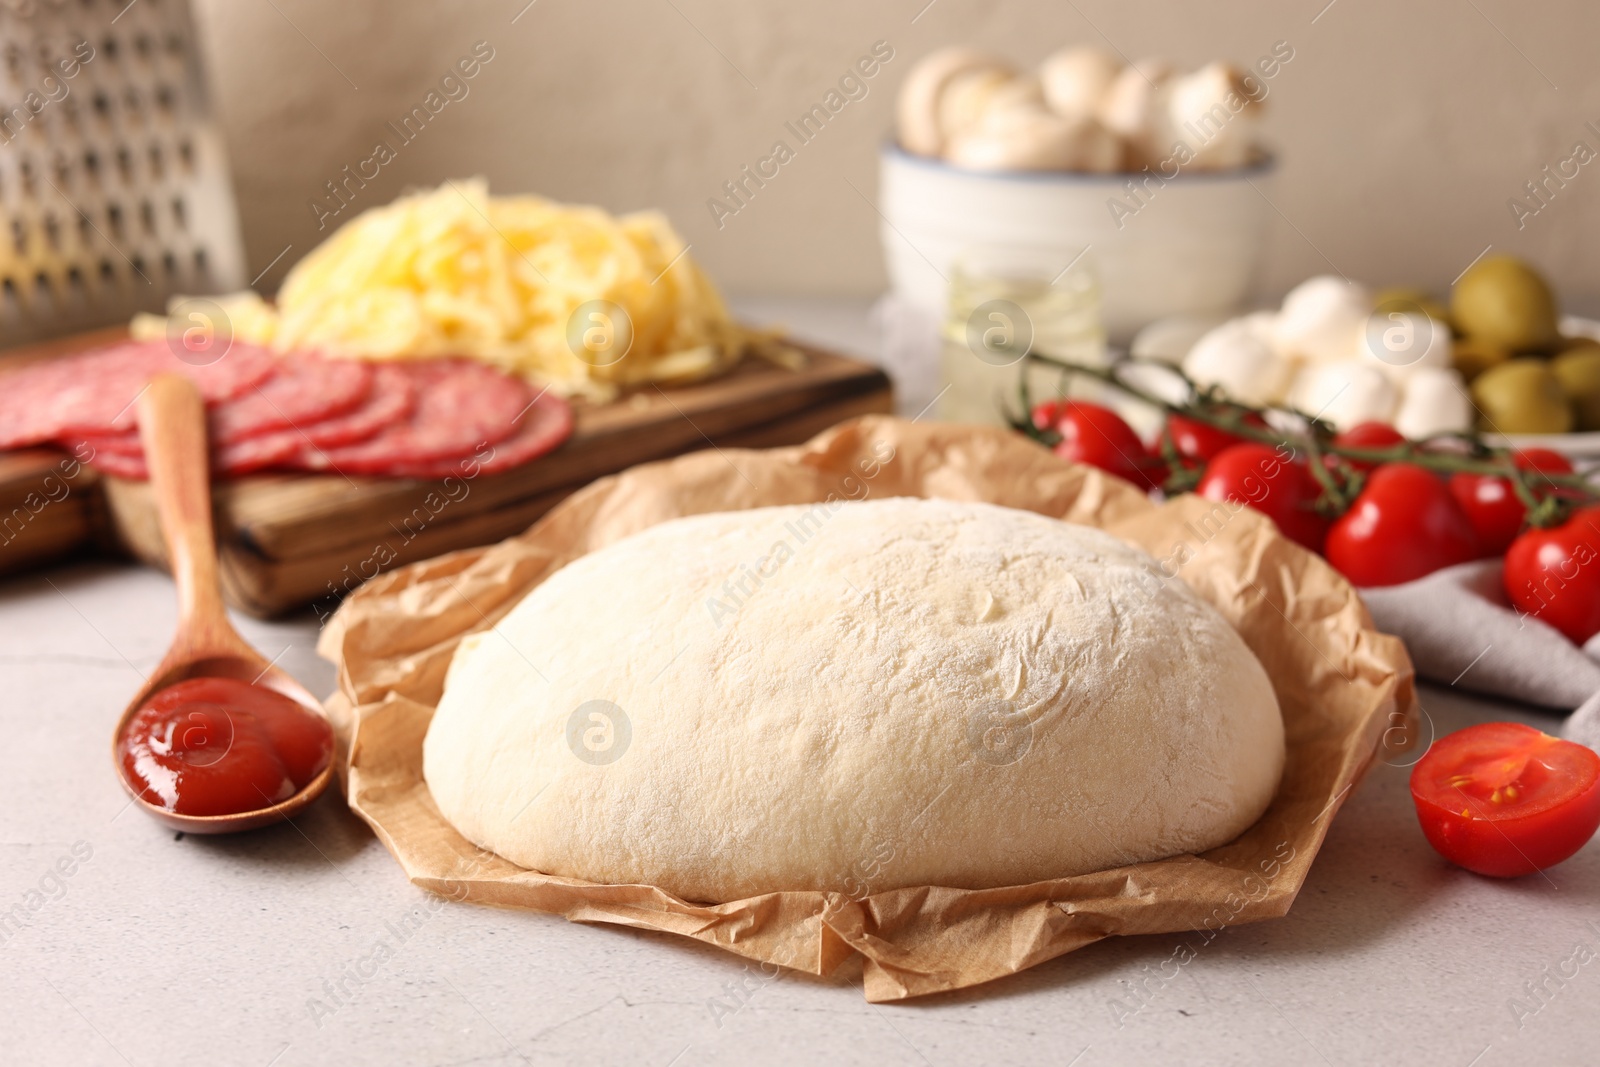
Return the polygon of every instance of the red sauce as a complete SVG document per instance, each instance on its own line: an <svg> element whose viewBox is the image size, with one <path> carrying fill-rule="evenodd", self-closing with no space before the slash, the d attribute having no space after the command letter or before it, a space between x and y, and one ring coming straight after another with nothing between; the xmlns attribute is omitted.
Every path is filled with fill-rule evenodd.
<svg viewBox="0 0 1600 1067"><path fill-rule="evenodd" d="M133 715L118 744L119 756L130 781L139 787L142 800L183 815L226 815L258 810L290 798L326 768L332 753L332 733L327 722L288 697L267 688L225 678L190 679L158 691Z"/></svg>

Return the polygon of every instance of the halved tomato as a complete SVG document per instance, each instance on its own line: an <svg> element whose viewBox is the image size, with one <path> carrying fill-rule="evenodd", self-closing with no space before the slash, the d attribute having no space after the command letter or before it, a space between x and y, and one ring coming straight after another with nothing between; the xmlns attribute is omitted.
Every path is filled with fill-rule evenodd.
<svg viewBox="0 0 1600 1067"><path fill-rule="evenodd" d="M1415 767L1409 783L1422 829L1430 844L1448 860L1476 873L1498 877L1517 877L1554 865L1576 853L1600 827L1600 754L1582 745L1556 738L1523 724L1499 722L1474 725L1439 739Z"/></svg>

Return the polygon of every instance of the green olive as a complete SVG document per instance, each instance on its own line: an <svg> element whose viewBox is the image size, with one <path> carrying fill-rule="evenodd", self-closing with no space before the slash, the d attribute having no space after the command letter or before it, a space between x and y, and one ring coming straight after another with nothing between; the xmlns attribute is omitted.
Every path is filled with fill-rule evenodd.
<svg viewBox="0 0 1600 1067"><path fill-rule="evenodd" d="M1577 428L1586 431L1600 430L1600 343L1571 346L1551 362L1551 370L1574 407L1577 417Z"/></svg>
<svg viewBox="0 0 1600 1067"><path fill-rule="evenodd" d="M1565 433L1572 429L1574 418L1572 406L1550 366L1543 360L1519 357L1500 364L1482 373L1471 385L1472 398L1479 411L1480 429L1509 434Z"/></svg>
<svg viewBox="0 0 1600 1067"><path fill-rule="evenodd" d="M1391 312L1423 314L1444 323L1450 323L1449 312L1445 305L1421 289L1402 287L1392 287L1380 291L1374 300L1377 312L1385 314Z"/></svg>
<svg viewBox="0 0 1600 1067"><path fill-rule="evenodd" d="M1464 338L1455 343L1453 351L1453 363L1456 370L1470 383L1486 370L1503 363L1511 357L1509 351L1469 338Z"/></svg>
<svg viewBox="0 0 1600 1067"><path fill-rule="evenodd" d="M1555 298L1546 280L1524 262L1508 256L1492 256L1479 261L1467 270L1454 287L1451 300L1452 319L1466 337L1516 352L1547 351L1560 341Z"/></svg>

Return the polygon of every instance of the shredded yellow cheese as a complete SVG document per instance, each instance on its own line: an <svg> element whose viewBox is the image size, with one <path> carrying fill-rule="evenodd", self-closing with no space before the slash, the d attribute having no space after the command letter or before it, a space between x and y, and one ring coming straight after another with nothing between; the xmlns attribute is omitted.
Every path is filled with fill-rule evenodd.
<svg viewBox="0 0 1600 1067"><path fill-rule="evenodd" d="M702 378L737 362L750 338L734 324L719 293L686 252L686 245L661 214L647 211L616 217L598 208L563 205L534 196L490 197L485 180L449 182L364 212L342 226L290 270L273 306L251 291L215 298L230 320L233 336L283 350L316 348L331 356L377 360L463 356L478 359L566 393L608 400L621 386ZM169 324L159 316L139 316L133 326L135 337L164 336Z"/></svg>

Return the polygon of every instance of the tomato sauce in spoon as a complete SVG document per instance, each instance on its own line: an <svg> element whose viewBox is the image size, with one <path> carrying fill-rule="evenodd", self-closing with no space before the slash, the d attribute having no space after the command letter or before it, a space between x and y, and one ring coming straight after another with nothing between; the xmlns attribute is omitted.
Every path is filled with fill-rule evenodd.
<svg viewBox="0 0 1600 1067"><path fill-rule="evenodd" d="M328 723L292 699L266 687L226 678L194 678L160 689L143 704L128 723L118 742L118 755L129 780L146 802L177 814L198 816L229 815L259 810L288 799L318 776L331 760L333 743Z"/></svg>

